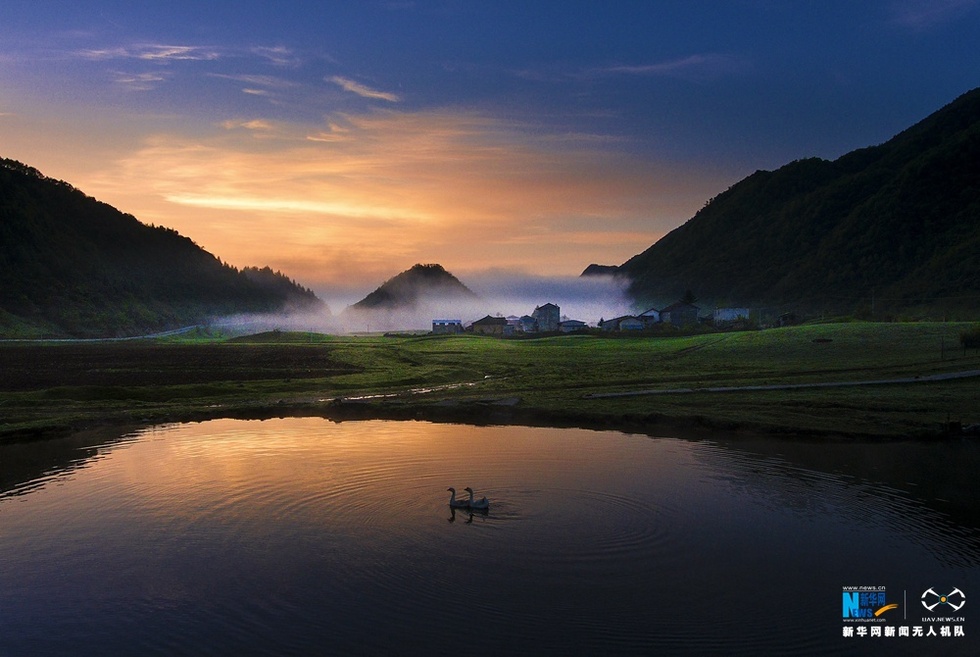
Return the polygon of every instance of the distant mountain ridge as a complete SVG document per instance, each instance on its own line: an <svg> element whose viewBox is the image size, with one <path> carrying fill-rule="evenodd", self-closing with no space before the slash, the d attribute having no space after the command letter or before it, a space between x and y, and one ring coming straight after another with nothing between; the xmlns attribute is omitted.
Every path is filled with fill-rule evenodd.
<svg viewBox="0 0 980 657"><path fill-rule="evenodd" d="M266 267L240 270L226 264L174 230L142 224L136 218L88 196L64 182L45 177L35 169L14 160L0 159L0 324L0 332L6 335L100 337L138 334L194 323L223 314L280 311L289 307L326 309L314 293Z"/></svg>
<svg viewBox="0 0 980 657"><path fill-rule="evenodd" d="M774 171L757 171L709 201L693 218L620 266L618 273L631 279L630 291L640 305L665 303L692 289L701 300L718 305L785 305L802 309L828 309L851 312L913 311L918 308L980 309L980 92L977 88L883 144L853 151L832 162L814 158L795 161Z"/></svg>
<svg viewBox="0 0 980 657"><path fill-rule="evenodd" d="M585 277L616 276L621 273L618 265L603 265L592 263L579 275Z"/></svg>
<svg viewBox="0 0 980 657"><path fill-rule="evenodd" d="M479 298L471 290L439 264L417 264L409 269L389 279L363 299L349 307L354 311L373 310L391 310L412 309L426 301L464 301Z"/></svg>

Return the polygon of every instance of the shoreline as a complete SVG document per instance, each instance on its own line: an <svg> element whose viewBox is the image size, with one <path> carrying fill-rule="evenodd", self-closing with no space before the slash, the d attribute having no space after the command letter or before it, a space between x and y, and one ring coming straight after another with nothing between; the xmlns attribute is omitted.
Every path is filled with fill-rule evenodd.
<svg viewBox="0 0 980 657"><path fill-rule="evenodd" d="M654 437L669 437L698 440L709 439L723 431L726 438L745 438L815 442L854 442L879 443L956 440L980 436L974 433L950 432L948 427L937 426L935 433L881 434L863 432L819 431L786 425L768 425L718 420L709 415L673 416L655 412L614 415L580 411L561 411L525 406L515 397L409 402L390 400L355 400L340 397L326 400L280 399L270 403L234 404L218 407L168 410L158 409L142 418L135 417L139 413L123 412L109 414L98 420L91 418L52 422L33 427L8 430L0 428L0 443L29 442L60 438L79 432L124 427L136 430L167 424L204 422L217 419L265 420L289 417L318 417L335 422L382 420L464 424L476 426L526 426L611 431Z"/></svg>

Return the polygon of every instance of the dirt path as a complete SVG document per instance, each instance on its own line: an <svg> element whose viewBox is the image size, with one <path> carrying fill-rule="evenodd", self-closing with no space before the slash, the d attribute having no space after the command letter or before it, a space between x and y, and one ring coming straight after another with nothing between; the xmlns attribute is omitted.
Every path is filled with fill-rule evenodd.
<svg viewBox="0 0 980 657"><path fill-rule="evenodd" d="M649 389L632 391L586 394L585 398L594 399L652 395L729 392L760 391L789 390L813 388L827 388L861 386L921 383L967 378L980 377L980 370L970 370L958 372L892 379L857 381L764 385L685 388L659 389Z"/></svg>
<svg viewBox="0 0 980 657"><path fill-rule="evenodd" d="M135 341L155 339L174 336L190 332L199 328L203 328L203 325L193 325L151 334L135 336L121 337L93 338L22 338L0 339L0 343L65 343L69 344L88 343L106 343Z"/></svg>

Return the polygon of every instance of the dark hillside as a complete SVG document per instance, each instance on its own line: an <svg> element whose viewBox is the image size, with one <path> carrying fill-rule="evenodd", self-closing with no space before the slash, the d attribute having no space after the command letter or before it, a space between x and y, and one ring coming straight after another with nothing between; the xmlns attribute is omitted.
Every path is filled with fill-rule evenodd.
<svg viewBox="0 0 980 657"><path fill-rule="evenodd" d="M696 216L620 267L632 279L632 293L644 304L677 298L689 288L703 300L718 305L784 305L810 311L871 312L872 298L879 313L958 311L967 313L980 309L980 90L974 90L882 145L853 151L833 162L816 159L796 161L773 172L758 171L711 200Z"/></svg>
<svg viewBox="0 0 980 657"><path fill-rule="evenodd" d="M387 310L415 307L420 301L437 299L441 301L475 299L476 295L453 275L437 264L416 264L411 268L384 282L381 286L350 307L355 310Z"/></svg>
<svg viewBox="0 0 980 657"><path fill-rule="evenodd" d="M127 335L176 326L231 312L276 311L290 304L321 304L312 292L267 269L238 271L171 229L148 226L86 195L66 183L46 178L34 169L10 160L0 160L0 270L4 274L0 283L0 307L7 324L31 327L46 333L81 336Z"/></svg>

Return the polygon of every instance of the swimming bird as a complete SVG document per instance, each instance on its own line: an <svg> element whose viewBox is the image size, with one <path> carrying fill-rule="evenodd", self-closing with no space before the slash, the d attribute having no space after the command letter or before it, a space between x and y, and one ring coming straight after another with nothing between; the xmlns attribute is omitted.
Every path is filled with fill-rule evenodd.
<svg viewBox="0 0 980 657"><path fill-rule="evenodd" d="M454 488L451 487L446 490L452 493L449 502L449 506L452 508L466 508L469 506L466 500L456 500L456 492Z"/></svg>
<svg viewBox="0 0 980 657"><path fill-rule="evenodd" d="M465 489L469 494L469 499L467 504L470 509L477 510L484 510L489 508L489 501L485 496L479 500L474 500L474 493L471 487L466 487Z"/></svg>

